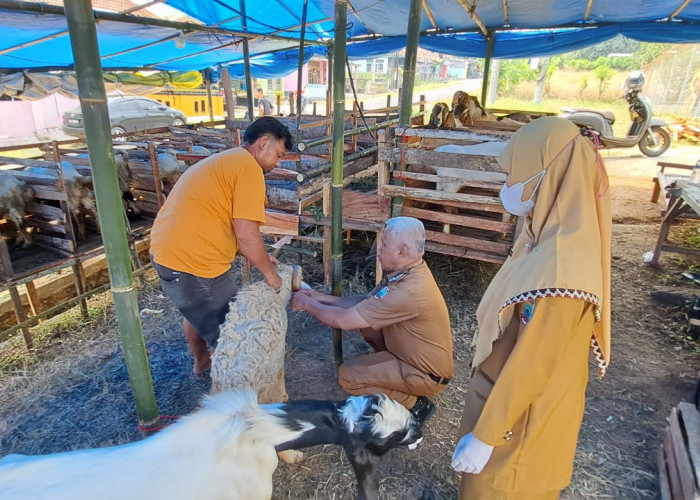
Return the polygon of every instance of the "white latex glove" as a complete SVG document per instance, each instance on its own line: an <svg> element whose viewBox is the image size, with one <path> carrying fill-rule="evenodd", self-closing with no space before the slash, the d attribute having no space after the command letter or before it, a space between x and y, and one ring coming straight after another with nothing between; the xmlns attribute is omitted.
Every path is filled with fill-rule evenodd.
<svg viewBox="0 0 700 500"><path fill-rule="evenodd" d="M453 455L451 465L454 470L458 472L477 474L481 472L490 458L493 451L494 447L486 444L474 437L472 432L462 437L457 445Z"/></svg>

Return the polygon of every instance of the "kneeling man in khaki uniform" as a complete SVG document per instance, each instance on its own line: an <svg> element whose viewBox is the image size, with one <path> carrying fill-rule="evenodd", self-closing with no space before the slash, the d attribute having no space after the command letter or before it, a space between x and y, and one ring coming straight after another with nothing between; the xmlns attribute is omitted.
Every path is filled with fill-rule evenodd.
<svg viewBox="0 0 700 500"><path fill-rule="evenodd" d="M453 346L447 306L431 272L423 260L425 237L425 230L421 221L410 217L396 217L387 221L377 256L386 275L381 282L366 295L339 297L310 290L296 292L292 300L292 309L306 311L328 326L345 330L358 329L375 352L344 362L339 368L339 383L350 394L384 393L410 410L424 423L435 412L435 405L428 397L436 394L445 389L453 374Z"/></svg>

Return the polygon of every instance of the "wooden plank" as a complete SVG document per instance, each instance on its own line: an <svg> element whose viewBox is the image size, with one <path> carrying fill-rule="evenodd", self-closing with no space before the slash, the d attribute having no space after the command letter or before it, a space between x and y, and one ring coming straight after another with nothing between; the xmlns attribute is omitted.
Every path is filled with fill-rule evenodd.
<svg viewBox="0 0 700 500"><path fill-rule="evenodd" d="M34 197L36 198L49 200L62 201L67 201L67 195L63 192L54 188L51 188L47 186L42 187L38 187L34 186Z"/></svg>
<svg viewBox="0 0 700 500"><path fill-rule="evenodd" d="M49 231L65 235L66 233L66 228L65 224L53 224L47 221L37 218L29 218L24 220L27 224L27 225L39 228L45 231Z"/></svg>
<svg viewBox="0 0 700 500"><path fill-rule="evenodd" d="M496 232L511 233L515 232L516 222L507 222L477 217L439 212L413 207L404 206L402 209L402 215L436 222L492 231Z"/></svg>
<svg viewBox="0 0 700 500"><path fill-rule="evenodd" d="M380 223L354 220L343 218L342 223L342 228L345 229L376 232L384 228L385 223ZM325 216L318 219L314 216L304 215L300 215L299 219L301 223L313 225L330 226L332 225L331 217Z"/></svg>
<svg viewBox="0 0 700 500"><path fill-rule="evenodd" d="M9 170L5 172L11 173L15 177L33 186L35 185L42 186L56 186L57 182L57 175L49 175L37 173L18 170Z"/></svg>
<svg viewBox="0 0 700 500"><path fill-rule="evenodd" d="M154 202L151 202L143 200L136 200L137 207L142 211L142 213L149 216L153 216L157 215L158 211L158 204Z"/></svg>
<svg viewBox="0 0 700 500"><path fill-rule="evenodd" d="M674 407L671 412L670 423L670 432L673 451L680 481L680 486L683 493L683 498L688 499L693 499L695 491L695 481L689 458L685 448L685 443L680 426L678 409Z"/></svg>
<svg viewBox="0 0 700 500"><path fill-rule="evenodd" d="M483 261L492 263L501 264L506 260L506 257L487 253L463 247L447 245L430 241L426 241L425 248L428 251L448 255L452 255L457 257Z"/></svg>
<svg viewBox="0 0 700 500"><path fill-rule="evenodd" d="M659 480L660 492L661 500L672 500L670 487L667 466L664 451L663 445L659 446L659 450L657 458L659 473Z"/></svg>
<svg viewBox="0 0 700 500"><path fill-rule="evenodd" d="M344 190L342 204L344 214L347 214L347 218L358 221L377 222L383 223L390 217L391 209L391 199L387 197L375 194L365 193L349 190ZM329 216L332 212L329 205Z"/></svg>
<svg viewBox="0 0 700 500"><path fill-rule="evenodd" d="M694 165L684 164L672 162L658 161L657 165L663 168L675 168L691 170L695 167Z"/></svg>
<svg viewBox="0 0 700 500"><path fill-rule="evenodd" d="M137 174L133 175L129 183L130 187L134 189L154 192L154 175Z"/></svg>
<svg viewBox="0 0 700 500"><path fill-rule="evenodd" d="M485 189L500 190L506 178L506 174L497 172L470 171L462 170L466 174L465 177L459 177L403 171L404 172L395 171L392 173L394 178L401 178L424 181L424 182L445 183L453 183L469 187L476 187ZM494 180L487 180L483 178L478 178L479 174L491 176Z"/></svg>
<svg viewBox="0 0 700 500"><path fill-rule="evenodd" d="M34 316L42 312L42 309L39 296L35 285L33 281L27 281L25 285L31 311Z"/></svg>
<svg viewBox="0 0 700 500"><path fill-rule="evenodd" d="M500 255L507 256L510 250L511 245L507 243L500 243L476 238L426 230L426 240L435 242L447 245L460 246L471 249Z"/></svg>
<svg viewBox="0 0 700 500"><path fill-rule="evenodd" d="M299 231L299 216L295 214L269 210L265 210L265 216L266 220L265 224L260 227L261 233L266 234L270 234L285 235L289 234L293 235L297 235Z"/></svg>
<svg viewBox="0 0 700 500"><path fill-rule="evenodd" d="M696 490L700 490L700 414L694 405L686 402L680 402L678 406L684 431L687 442L687 450L694 473Z"/></svg>
<svg viewBox="0 0 700 500"><path fill-rule="evenodd" d="M133 189L132 190L133 193L138 202L139 201L146 202L156 204L158 207L158 200L156 192Z"/></svg>
<svg viewBox="0 0 700 500"><path fill-rule="evenodd" d="M478 141L478 142L499 140L500 141L507 142L514 132L477 131L467 128L458 130L452 129L442 129L408 128L396 127L393 133L397 136L404 135L408 137L427 137L443 139L468 140Z"/></svg>
<svg viewBox="0 0 700 500"><path fill-rule="evenodd" d="M33 234L32 239L35 243L46 246L50 247L54 247L68 252L75 252L75 246L72 241L63 238L47 236L48 235Z"/></svg>
<svg viewBox="0 0 700 500"><path fill-rule="evenodd" d="M407 165L412 165L414 164L435 167L445 167L469 170L477 170L504 173L497 161L496 156L479 155L431 151L412 148L405 148L403 152L403 162ZM380 149L378 153L378 159L382 161L393 162L400 162L402 158L402 150L400 147Z"/></svg>
<svg viewBox="0 0 700 500"><path fill-rule="evenodd" d="M50 220L59 220L65 223L66 219L66 214L61 208L48 205L31 202L26 205L27 213L40 216Z"/></svg>
<svg viewBox="0 0 700 500"><path fill-rule="evenodd" d="M440 204L461 208L479 210L498 213L507 213L498 197L494 197L457 193L450 193L420 188L412 188L400 186L388 185L379 186L379 193L384 196L401 196L418 201L423 201L431 203L441 202Z"/></svg>
<svg viewBox="0 0 700 500"><path fill-rule="evenodd" d="M23 166L49 168L56 170L59 164L53 161L30 159L19 158L3 156L0 156L0 164L14 164Z"/></svg>
<svg viewBox="0 0 700 500"><path fill-rule="evenodd" d="M14 274L14 272L7 244L4 238L0 238L0 279L10 279Z"/></svg>
<svg viewBox="0 0 700 500"><path fill-rule="evenodd" d="M672 498L677 499L684 499L681 484L673 448L671 434L668 429L664 436L663 446L665 459L666 458L670 489Z"/></svg>

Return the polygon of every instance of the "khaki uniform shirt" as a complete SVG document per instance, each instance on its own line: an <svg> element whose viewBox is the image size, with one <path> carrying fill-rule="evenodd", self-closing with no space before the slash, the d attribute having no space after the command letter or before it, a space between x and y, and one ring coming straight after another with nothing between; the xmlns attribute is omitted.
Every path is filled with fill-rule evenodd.
<svg viewBox="0 0 700 500"><path fill-rule="evenodd" d="M369 297L356 306L357 313L374 329L382 331L387 350L399 359L428 374L451 379L453 372L453 345L447 306L430 270L425 262L421 261L419 265L397 273L391 278L386 278L371 292Z"/></svg>

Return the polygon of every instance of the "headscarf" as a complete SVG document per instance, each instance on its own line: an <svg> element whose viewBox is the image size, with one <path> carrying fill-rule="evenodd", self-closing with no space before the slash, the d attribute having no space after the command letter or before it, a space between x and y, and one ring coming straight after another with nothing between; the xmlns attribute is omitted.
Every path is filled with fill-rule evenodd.
<svg viewBox="0 0 700 500"><path fill-rule="evenodd" d="M601 377L609 363L611 338L610 301L611 215L607 175L601 158L592 142L582 135L578 127L568 120L557 117L542 117L524 126L515 133L497 160L510 177L511 184L527 180L542 170L546 170L534 197L535 205L523 221L523 229L514 243L511 256L507 259L488 287L477 310L479 331L474 341L476 348L473 366L478 366L491 352L493 342L498 339L512 319L515 304L540 297L554 296L573 297L593 303L596 307L596 320L592 337L592 345ZM528 199L535 189L536 182L532 181L525 186L524 199Z"/></svg>

